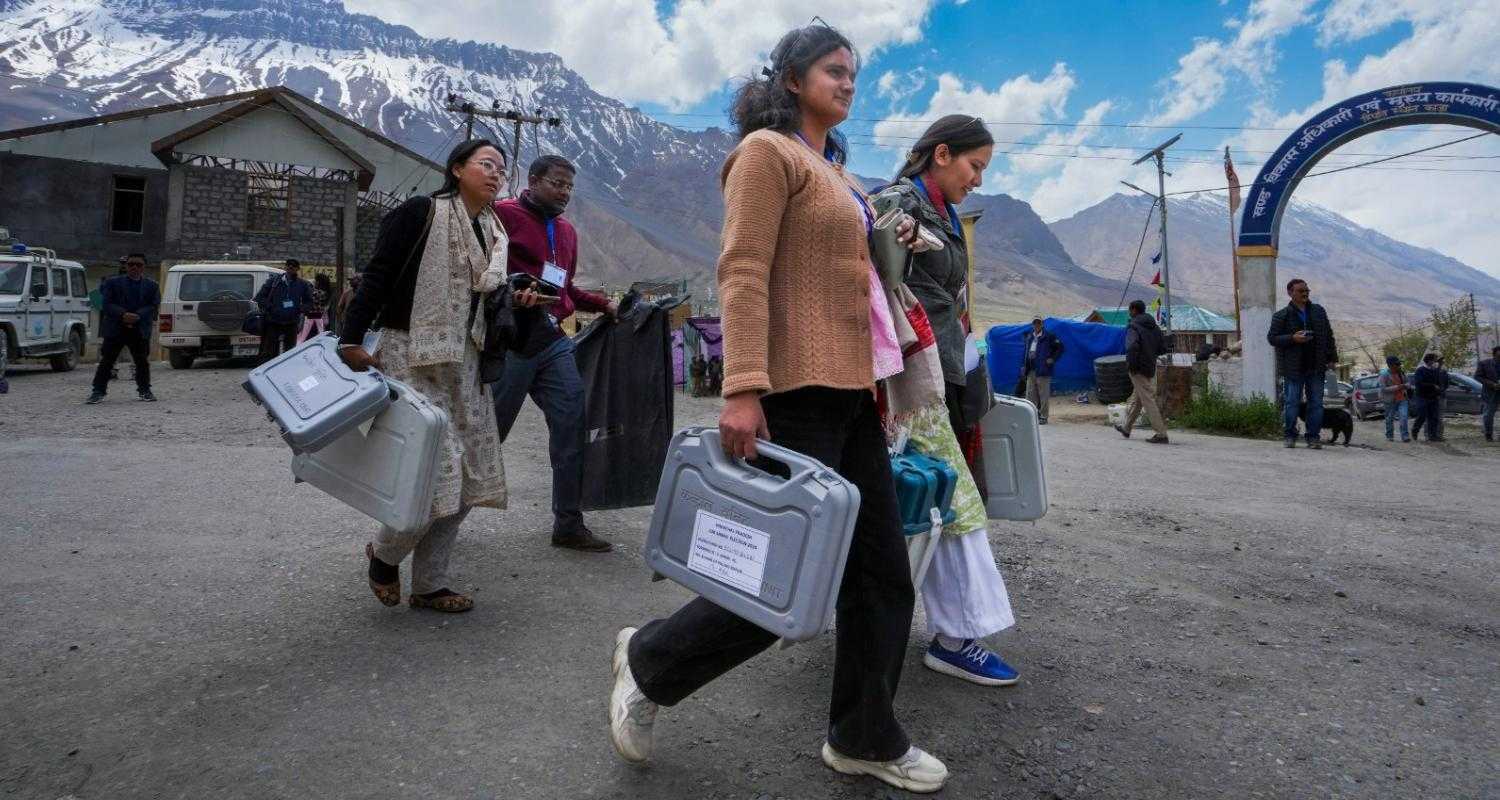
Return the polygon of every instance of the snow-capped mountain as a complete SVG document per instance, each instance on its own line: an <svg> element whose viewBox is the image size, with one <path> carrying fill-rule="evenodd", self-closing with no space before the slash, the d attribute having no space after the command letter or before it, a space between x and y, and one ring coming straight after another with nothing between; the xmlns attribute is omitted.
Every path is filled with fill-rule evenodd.
<svg viewBox="0 0 1500 800"><path fill-rule="evenodd" d="M723 132L688 132L666 125L593 90L557 56L477 43L425 39L406 27L387 24L371 16L348 13L338 0L0 0L0 84L7 88L0 102L0 122L6 127L68 117L97 114L282 84L440 162L458 130L459 117L443 108L450 93L487 105L559 114L562 126L541 131L541 148L574 158L591 186L611 194L631 172L666 161L716 168L731 140ZM536 142L527 141L522 152L534 156Z"/></svg>
<svg viewBox="0 0 1500 800"><path fill-rule="evenodd" d="M1433 306L1447 304L1470 292L1486 307L1500 306L1500 280L1438 252L1402 243L1315 204L1293 199L1283 218L1277 267L1281 282L1296 276L1305 277L1332 317L1393 323L1425 316ZM1201 193L1168 200L1169 240L1173 292L1216 310L1233 309L1227 196L1222 193ZM1109 278L1124 279L1129 273L1151 202L1146 196L1115 194L1098 204L1049 226L1074 260L1084 268ZM1158 251L1157 220L1153 219L1134 278L1133 298L1151 295L1148 284L1155 270L1149 258Z"/></svg>

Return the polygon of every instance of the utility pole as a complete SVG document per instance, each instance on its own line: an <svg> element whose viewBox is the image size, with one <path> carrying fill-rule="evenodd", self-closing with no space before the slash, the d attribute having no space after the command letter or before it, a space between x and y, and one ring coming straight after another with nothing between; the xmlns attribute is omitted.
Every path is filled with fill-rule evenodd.
<svg viewBox="0 0 1500 800"><path fill-rule="evenodd" d="M1132 167L1153 158L1157 167L1159 188L1157 194L1161 209L1160 230L1162 254L1162 270L1166 331L1170 335L1172 328L1172 310L1170 282L1170 261L1168 249L1167 226L1167 208L1164 181L1166 173L1164 166L1164 151L1178 141L1183 135L1179 133L1133 162Z"/></svg>
<svg viewBox="0 0 1500 800"><path fill-rule="evenodd" d="M1476 364L1483 359L1481 340L1481 328L1474 294L1470 291L1469 296L1471 307L1471 315L1475 330L1474 337Z"/></svg>
<svg viewBox="0 0 1500 800"><path fill-rule="evenodd" d="M488 109L477 108L474 103L461 99L456 95L450 93L447 97L446 111L463 114L466 122L466 141L473 139L473 124L476 116L500 120L510 120L513 125L513 136L510 162L511 170L508 183L513 187L519 183L520 155L523 124L541 125L545 124L549 127L559 127L563 120L557 116L545 116L537 114L527 114L515 109L502 111L498 100L493 101Z"/></svg>

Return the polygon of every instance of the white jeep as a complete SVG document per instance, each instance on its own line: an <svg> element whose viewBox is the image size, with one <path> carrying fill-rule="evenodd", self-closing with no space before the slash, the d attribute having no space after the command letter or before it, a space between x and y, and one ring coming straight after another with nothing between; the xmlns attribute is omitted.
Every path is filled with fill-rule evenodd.
<svg viewBox="0 0 1500 800"><path fill-rule="evenodd" d="M70 371L78 365L87 340L90 309L85 270L78 262L59 259L53 251L17 244L0 253L0 349L0 364L18 359L46 359L54 371Z"/></svg>
<svg viewBox="0 0 1500 800"><path fill-rule="evenodd" d="M159 312L159 342L174 369L189 369L197 358L227 358L252 357L258 354L260 337L242 332L245 317L255 309L254 298L264 282L271 277L282 273L282 269L265 264L244 262L183 263L169 267Z"/></svg>

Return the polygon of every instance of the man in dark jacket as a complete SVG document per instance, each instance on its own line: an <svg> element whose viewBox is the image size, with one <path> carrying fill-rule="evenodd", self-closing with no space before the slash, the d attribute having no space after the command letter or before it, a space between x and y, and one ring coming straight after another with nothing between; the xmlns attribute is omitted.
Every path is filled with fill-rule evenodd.
<svg viewBox="0 0 1500 800"><path fill-rule="evenodd" d="M139 401L155 402L156 398L151 390L148 348L160 301L159 288L155 281L144 276L146 258L144 254L135 253L127 256L125 274L107 278L100 287L102 305L101 324L102 345L91 393L86 402L94 405L105 398L116 361L123 350L129 349L135 365L135 376Z"/></svg>
<svg viewBox="0 0 1500 800"><path fill-rule="evenodd" d="M1291 299L1288 305L1274 314L1267 336L1268 341L1276 350L1277 374L1283 381L1283 408L1285 447L1291 448L1295 446L1299 410L1305 396L1306 408L1306 442L1309 449L1321 449L1320 441L1326 371L1337 364L1338 350L1329 319L1323 307L1310 301L1310 289L1305 280L1295 278L1287 283L1287 291Z"/></svg>
<svg viewBox="0 0 1500 800"><path fill-rule="evenodd" d="M1128 373L1133 387L1133 393L1124 425L1115 429L1128 439L1141 411L1145 410L1155 433L1148 443L1165 444L1169 442L1166 423L1157 404L1152 380L1155 374L1157 359L1165 348L1165 337L1153 317L1146 313L1145 302L1136 299L1129 306L1131 317L1126 329L1126 357Z"/></svg>
<svg viewBox="0 0 1500 800"><path fill-rule="evenodd" d="M1026 380L1026 398L1037 408L1039 424L1046 424L1048 420L1050 393L1050 383L1056 363L1063 355L1064 346L1056 335L1046 330L1042 318L1033 318L1032 329L1025 334L1023 341L1023 376Z"/></svg>
<svg viewBox="0 0 1500 800"><path fill-rule="evenodd" d="M1498 406L1500 406L1500 345L1492 349L1491 358L1480 361L1473 377L1481 384L1483 405L1482 416L1482 426L1484 438L1488 441L1494 441L1494 420Z"/></svg>
<svg viewBox="0 0 1500 800"><path fill-rule="evenodd" d="M1423 427L1427 429L1427 441L1432 442L1443 442L1440 429L1441 417L1441 397L1446 388L1447 374L1441 367L1438 355L1434 353L1428 353L1423 358L1423 364L1412 374L1417 396L1421 401L1420 415L1412 431L1413 438L1417 437Z"/></svg>
<svg viewBox="0 0 1500 800"><path fill-rule="evenodd" d="M294 347L306 313L315 307L313 286L300 278L300 261L290 258L285 261L284 274L268 279L257 293L255 301L263 313L260 352L261 360L268 360Z"/></svg>
<svg viewBox="0 0 1500 800"><path fill-rule="evenodd" d="M541 281L549 302L516 312L517 342L506 358L502 378L490 384L501 440L506 440L528 395L542 411L549 431L549 452L552 469L553 546L591 552L608 552L613 546L586 527L581 509L583 489L585 436L585 388L577 364L575 342L561 331L560 323L578 310L616 315L618 305L601 294L585 291L574 284L578 250L577 232L562 215L570 200L576 174L574 166L561 156L545 155L533 161L528 171L528 187L518 199L498 201L494 208L508 236L508 274L523 273Z"/></svg>

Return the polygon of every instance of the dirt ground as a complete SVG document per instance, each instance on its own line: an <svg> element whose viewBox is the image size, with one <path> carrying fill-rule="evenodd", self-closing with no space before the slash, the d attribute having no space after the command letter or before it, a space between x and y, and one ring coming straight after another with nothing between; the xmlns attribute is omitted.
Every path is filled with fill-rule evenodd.
<svg viewBox="0 0 1500 800"><path fill-rule="evenodd" d="M240 387L244 365L208 365L181 373L158 365L155 404L136 403L131 386L116 384L104 405L83 406L89 375L20 368L0 403L0 551L6 602L0 609L0 798L317 797L861 799L904 796L875 782L831 774L818 759L832 663L829 637L760 656L658 718L655 763L643 770L618 763L603 731L613 633L674 610L689 594L670 583L651 583L640 556L649 509L590 514L590 525L619 546L608 556L561 552L547 546L549 474L541 416L529 404L505 449L512 508L471 514L453 557L457 587L476 593L476 611L456 617L380 607L365 588L361 550L374 524L288 476L288 451ZM1086 411L1057 413L1044 434L1052 509L1038 524L992 524L991 541L1020 621L991 641L1023 674L1013 689L977 688L921 667L926 623L918 610L897 708L914 741L946 761L953 775L942 796L961 798L1483 798L1500 796L1496 678L1500 671L1500 559L1490 518L1500 480L1500 445L1485 445L1469 422L1450 421L1450 444L1386 444L1378 421L1359 423L1353 446L1311 450L1175 431L1167 448L1123 439ZM679 424L712 422L715 402L679 398Z"/></svg>

